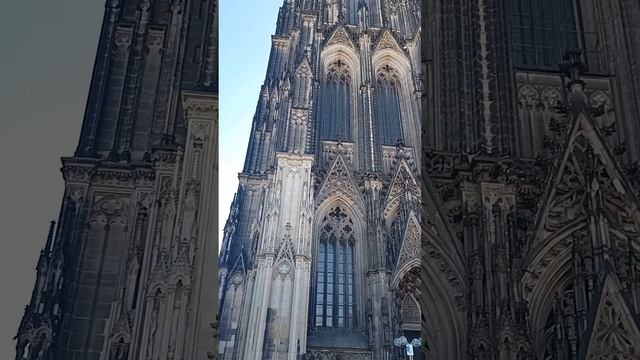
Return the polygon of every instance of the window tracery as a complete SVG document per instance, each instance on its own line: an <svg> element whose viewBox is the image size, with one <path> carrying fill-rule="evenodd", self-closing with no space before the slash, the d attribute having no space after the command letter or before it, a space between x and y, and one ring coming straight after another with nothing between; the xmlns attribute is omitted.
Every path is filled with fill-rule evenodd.
<svg viewBox="0 0 640 360"><path fill-rule="evenodd" d="M350 141L351 137L351 103L352 81L352 71L348 63L342 59L338 58L329 63L326 69L325 76L325 90L323 98L323 120L321 123L321 136L322 140L335 140L340 139Z"/></svg>
<svg viewBox="0 0 640 360"><path fill-rule="evenodd" d="M401 78L398 70L387 63L379 68L376 74L376 88L378 128L382 145L394 145L403 140L401 117L401 105L400 98Z"/></svg>
<svg viewBox="0 0 640 360"><path fill-rule="evenodd" d="M574 49L578 47L578 29L576 21L574 0L515 0L512 9L512 33L514 56L514 65L519 66L530 66L544 68L555 68L560 61L564 52L569 49Z"/></svg>
<svg viewBox="0 0 640 360"><path fill-rule="evenodd" d="M314 312L315 310L314 323L316 328L354 328L356 324L356 316L354 272L354 248L355 242L354 223L352 219L340 206L336 206L323 218L317 252L315 302Z"/></svg>
<svg viewBox="0 0 640 360"><path fill-rule="evenodd" d="M351 78L350 69L348 65L342 59L337 59L330 64L327 69L327 82L332 83L347 85L351 85Z"/></svg>

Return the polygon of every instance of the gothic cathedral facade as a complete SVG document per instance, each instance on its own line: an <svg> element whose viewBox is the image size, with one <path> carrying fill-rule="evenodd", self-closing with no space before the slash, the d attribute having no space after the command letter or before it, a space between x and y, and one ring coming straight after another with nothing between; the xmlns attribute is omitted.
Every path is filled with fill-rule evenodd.
<svg viewBox="0 0 640 360"><path fill-rule="evenodd" d="M53 224L37 266L37 281L17 334L16 360L205 359L215 357L215 324L216 319L217 193L217 13L215 0L107 0L95 65L79 142L75 155L61 159L65 190L58 222Z"/></svg>
<svg viewBox="0 0 640 360"><path fill-rule="evenodd" d="M65 191L57 226L53 224L38 262L36 285L18 332L16 360L123 359L402 359L402 349L393 344L396 337L423 338L415 358L446 360L632 360L640 358L640 2L631 0L423 0L284 0L280 10L266 75L254 117L246 159L217 257L217 168L217 17L215 0L108 0L80 141L75 154L62 160Z"/></svg>
<svg viewBox="0 0 640 360"><path fill-rule="evenodd" d="M432 359L587 360L640 359L640 216L639 210L640 110L640 5L637 1L599 0L426 0L423 25L424 120L423 135L423 270L421 286L424 340Z"/></svg>
<svg viewBox="0 0 640 360"><path fill-rule="evenodd" d="M246 161L224 234L219 273L220 328L219 357L227 359L402 359L393 341L396 336L423 337L419 356L434 359L512 360L637 359L640 355L640 168L640 72L640 3L632 1L596 0L425 0L422 5L409 0L285 1L280 10L267 73L254 118Z"/></svg>
<svg viewBox="0 0 640 360"><path fill-rule="evenodd" d="M285 0L280 8L265 80L262 86L252 126L248 150L239 185L225 229L219 263L220 338L219 359L364 359L387 359L401 349L394 347L394 338L403 334L410 340L420 337L420 249L421 197L420 192L421 104L421 4L417 1L360 0L354 1Z"/></svg>

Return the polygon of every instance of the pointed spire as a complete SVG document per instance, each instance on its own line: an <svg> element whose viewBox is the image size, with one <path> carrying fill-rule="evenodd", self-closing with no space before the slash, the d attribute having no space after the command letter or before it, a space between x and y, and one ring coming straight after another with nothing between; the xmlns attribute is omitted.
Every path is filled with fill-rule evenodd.
<svg viewBox="0 0 640 360"><path fill-rule="evenodd" d="M55 221L51 221L46 243L44 251L47 253L51 252L52 250L53 241L54 231L56 223Z"/></svg>

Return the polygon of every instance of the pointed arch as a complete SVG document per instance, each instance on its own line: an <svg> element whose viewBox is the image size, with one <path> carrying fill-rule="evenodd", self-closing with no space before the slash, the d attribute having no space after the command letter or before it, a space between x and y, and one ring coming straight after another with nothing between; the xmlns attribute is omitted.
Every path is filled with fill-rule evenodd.
<svg viewBox="0 0 640 360"><path fill-rule="evenodd" d="M341 191L333 194L317 206L313 228L312 283L309 312L310 319L309 324L311 330L341 327L354 328L359 324L364 324L364 303L365 265L367 252L365 214L364 209Z"/></svg>
<svg viewBox="0 0 640 360"><path fill-rule="evenodd" d="M377 69L375 75L375 89L376 107L375 111L377 122L378 137L382 145L393 145L404 142L406 130L402 120L402 113L403 85L401 76L396 68L388 64L385 64Z"/></svg>
<svg viewBox="0 0 640 360"><path fill-rule="evenodd" d="M421 304L421 308L424 314L426 326L425 330L427 334L427 342L430 352L434 359L462 359L465 354L466 344L466 335L465 314L457 310L453 304L455 304L455 300L452 295L454 292L449 286L441 277L439 270L434 268L433 264L430 263L422 267L422 285L420 294Z"/></svg>
<svg viewBox="0 0 640 360"><path fill-rule="evenodd" d="M283 251L280 251L279 257L274 264L271 275L272 282L268 300L268 306L266 316L266 324L263 348L263 354L267 355L267 358L281 358L288 353L290 337L289 327L292 319L292 309L294 302L293 280L296 269L290 258L286 256L281 256Z"/></svg>
<svg viewBox="0 0 640 360"><path fill-rule="evenodd" d="M333 198L340 199L344 202L345 206L353 206L358 208L354 210L364 218L365 214L365 203L353 176L352 172L342 155L338 155L329 169L325 178L323 179L319 189L315 196L315 200L317 207L316 215L320 212L321 208L327 199Z"/></svg>
<svg viewBox="0 0 640 360"><path fill-rule="evenodd" d="M342 26L338 26L328 38L326 42L325 47L326 48L337 45L340 45L350 49L355 53L357 53L355 50L355 46L347 30Z"/></svg>
<svg viewBox="0 0 640 360"><path fill-rule="evenodd" d="M320 141L333 140L339 140L352 141L355 128L353 121L354 117L352 102L356 98L354 90L354 67L341 57L337 57L324 65L322 85L322 106L321 119L318 124L319 128Z"/></svg>
<svg viewBox="0 0 640 360"><path fill-rule="evenodd" d="M603 138L588 116L583 113L577 113L572 120L572 127L567 136L562 156L555 169L544 197L544 202L537 215L534 237L530 239L532 248L526 256L527 271L523 278L523 295L530 305L530 319L534 348L544 350L545 328L554 300L554 294L574 282L576 272L584 252L590 252L593 246L592 239L598 239L604 230L610 239L616 238L618 242L605 245L616 253L620 244L624 244L625 251L637 252L640 243L632 241L636 236L629 237L624 233L638 234L638 201L625 179L617 162ZM590 227L588 210L594 196L602 198L600 211L607 220L607 227L596 230ZM624 272L623 264L614 262L615 272Z"/></svg>
<svg viewBox="0 0 640 360"><path fill-rule="evenodd" d="M220 316L219 331L220 329L219 347L222 353L221 359L229 359L233 354L233 350L236 344L240 344L242 340L239 331L239 326L243 317L247 293L250 289L247 289L247 278L245 273L239 269L235 269L231 274L226 283L226 289L220 302Z"/></svg>
<svg viewBox="0 0 640 360"><path fill-rule="evenodd" d="M360 67L359 55L344 28L338 28L334 33L320 53L320 91L319 104L321 111L316 125L318 137L318 141L340 139L354 143L357 135L357 102L359 91Z"/></svg>
<svg viewBox="0 0 640 360"><path fill-rule="evenodd" d="M410 294L406 294L401 304L401 314L403 326L405 328L411 327L411 330L421 330L421 320L422 316L419 302L412 293L408 293ZM412 326L416 326L415 328Z"/></svg>
<svg viewBox="0 0 640 360"><path fill-rule="evenodd" d="M399 160L399 162L392 180L383 205L383 213L386 220L390 222L397 212L400 204L400 200L405 191L406 190L420 202L421 196L421 190L417 178L413 171L405 159ZM408 189L404 189L406 185Z"/></svg>
<svg viewBox="0 0 640 360"><path fill-rule="evenodd" d="M293 88L291 93L294 97L293 102L293 107L305 107L309 106L311 95L312 84L314 76L308 57L304 55L298 65L294 74Z"/></svg>
<svg viewBox="0 0 640 360"><path fill-rule="evenodd" d="M611 360L626 360L637 359L640 355L640 330L632 312L621 293L621 284L613 273L609 273L604 283L594 319L590 325L591 329L591 334L584 358L590 360L602 359Z"/></svg>
<svg viewBox="0 0 640 360"><path fill-rule="evenodd" d="M420 224L413 211L409 216L405 229L403 238L401 242L401 246L395 259L394 269L391 279L391 287L396 288L405 275L411 271L412 269L420 266L421 259L420 238Z"/></svg>
<svg viewBox="0 0 640 360"><path fill-rule="evenodd" d="M382 145L394 145L399 141L415 149L419 148L421 132L419 115L414 108L413 101L413 83L412 68L410 60L390 33L385 32L376 46L371 58L374 77L376 104L375 117Z"/></svg>
<svg viewBox="0 0 640 360"><path fill-rule="evenodd" d="M390 30L384 30L380 36L374 47L374 53L381 52L385 50L389 50L394 52L399 55L402 55L406 57L406 53L404 52L397 39Z"/></svg>

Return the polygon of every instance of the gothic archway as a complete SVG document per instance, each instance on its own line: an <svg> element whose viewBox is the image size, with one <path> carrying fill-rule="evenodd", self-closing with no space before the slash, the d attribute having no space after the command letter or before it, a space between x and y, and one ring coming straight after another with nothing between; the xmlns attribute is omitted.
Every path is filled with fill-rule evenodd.
<svg viewBox="0 0 640 360"><path fill-rule="evenodd" d="M402 281L401 286L397 293L398 315L398 325L397 336L405 336L410 342L414 339L421 339L423 346L414 349L414 360L421 360L429 358L429 345L432 339L425 339L422 330L423 316L420 304L415 295L419 295L419 280L419 267L414 267L415 271L408 272L406 276L406 281ZM399 354L403 352L403 348L396 349Z"/></svg>
<svg viewBox="0 0 640 360"><path fill-rule="evenodd" d="M372 55L372 66L374 71L377 103L376 114L376 120L379 125L379 129L389 129L389 123L397 123L402 130L398 133L395 129L386 139L383 135L380 138L384 145L395 145L398 139L392 139L399 134L402 142L407 146L417 149L420 142L421 131L420 124L420 103L412 97L414 80L411 75L411 66L408 58L398 47L387 33L385 45L378 48ZM387 111L389 107L395 107L394 112Z"/></svg>
<svg viewBox="0 0 640 360"><path fill-rule="evenodd" d="M453 287L443 270L454 265L445 265L447 260L443 258L439 261L435 261L433 254L428 253L434 251L433 244L430 251L428 246L427 251L422 253L419 272L420 284L419 300L423 318L423 341L425 345L424 349L431 359L450 359L455 360L462 359L466 354L466 314L462 310L459 289ZM425 247L424 242L434 244L433 239L428 236L423 227L423 250Z"/></svg>
<svg viewBox="0 0 640 360"><path fill-rule="evenodd" d="M347 333L355 339L364 341L364 335L361 331L364 323L364 267L366 251L363 239L364 229L363 216L359 206L337 192L328 197L318 208L315 218L313 238L311 288L309 308L309 330L311 338L320 338L335 332Z"/></svg>

